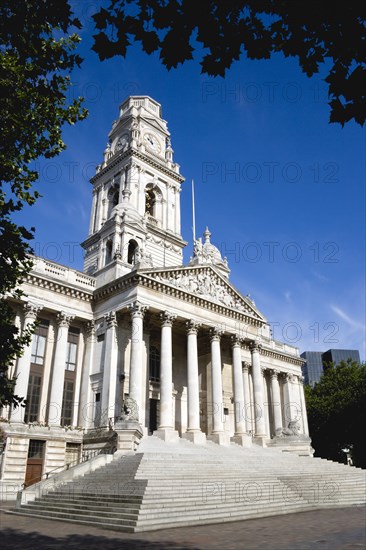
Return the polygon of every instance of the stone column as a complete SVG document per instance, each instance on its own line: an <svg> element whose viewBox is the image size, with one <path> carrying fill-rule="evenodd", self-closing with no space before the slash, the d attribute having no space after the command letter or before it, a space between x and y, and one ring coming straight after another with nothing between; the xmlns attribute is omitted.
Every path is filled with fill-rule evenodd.
<svg viewBox="0 0 366 550"><path fill-rule="evenodd" d="M251 341L250 347L252 358L252 370L253 388L255 411L255 437L258 443L264 445L264 440L266 437L265 426L264 409L263 386L263 378L260 361L260 344L255 341Z"/></svg>
<svg viewBox="0 0 366 550"><path fill-rule="evenodd" d="M97 207L97 192L95 188L93 189L92 198L92 204L90 221L89 228L89 235L93 234L95 229L96 205Z"/></svg>
<svg viewBox="0 0 366 550"><path fill-rule="evenodd" d="M303 433L308 436L309 434L308 422L307 415L305 398L304 391L304 378L302 375L298 376L299 386L300 400L302 419L303 429Z"/></svg>
<svg viewBox="0 0 366 550"><path fill-rule="evenodd" d="M80 402L78 414L78 426L85 426L87 429L93 425L94 417L94 403L92 397L90 382L90 375L92 372L95 342L95 322L92 320L85 323L83 332L85 345L84 350L84 355L81 373L81 383Z"/></svg>
<svg viewBox="0 0 366 550"><path fill-rule="evenodd" d="M287 428L290 422L297 420L300 413L299 405L293 398L292 386L293 382L294 375L290 373L283 373L282 376L284 384L284 419L285 427Z"/></svg>
<svg viewBox="0 0 366 550"><path fill-rule="evenodd" d="M281 430L283 426L282 415L281 398L280 391L279 382L278 378L280 374L278 370L270 370L271 388L271 396L272 404L271 402L272 407L274 427L274 436L276 436L277 430Z"/></svg>
<svg viewBox="0 0 366 550"><path fill-rule="evenodd" d="M187 409L188 423L187 432L182 436L196 444L204 444L206 441L206 437L200 428L200 414L199 391L198 361L197 340L197 332L201 325L193 320L186 322L187 330Z"/></svg>
<svg viewBox="0 0 366 550"><path fill-rule="evenodd" d="M28 345L24 347L22 356L18 360L16 368L16 383L14 393L20 397L27 398L31 359L32 349L32 338ZM24 318L23 333L36 319L38 314L42 307L29 302L24 305L25 315L24 313ZM25 407L19 406L12 410L11 413L10 420L16 422L24 422Z"/></svg>
<svg viewBox="0 0 366 550"><path fill-rule="evenodd" d="M112 423L114 424L116 413L116 400L117 378L118 343L117 340L117 321L115 312L111 311L105 318L107 326L105 348L103 379L102 394L102 424L107 425L109 424L109 420L112 419Z"/></svg>
<svg viewBox="0 0 366 550"><path fill-rule="evenodd" d="M160 373L160 422L158 430L153 433L166 441L171 441L178 440L178 432L174 430L173 407L173 399L172 394L173 390L172 371L172 326L176 316L166 311L160 315L162 323L161 336L161 350Z"/></svg>
<svg viewBox="0 0 366 550"><path fill-rule="evenodd" d="M232 368L233 382L234 404L235 426L235 433L231 440L238 444L243 446L251 444L251 438L249 438L246 432L245 409L244 390L242 372L241 349L241 338L237 335L231 337L232 345L232 353L233 363Z"/></svg>
<svg viewBox="0 0 366 550"><path fill-rule="evenodd" d="M142 384L142 356L143 334L143 319L148 306L142 305L140 302L136 301L128 306L131 315L132 321L131 344L130 363L129 390L129 398L135 401L138 413L138 419L141 424L143 421L143 411L141 410Z"/></svg>
<svg viewBox="0 0 366 550"><path fill-rule="evenodd" d="M243 362L242 367L243 384L244 392L245 412L246 432L251 436L253 432L252 420L251 405L250 393L249 370L250 364L246 362Z"/></svg>
<svg viewBox="0 0 366 550"><path fill-rule="evenodd" d="M57 336L57 340L55 344L55 350L52 374L50 395L48 413L48 424L55 426L60 426L63 396L65 371L66 366L67 352L68 331L70 324L74 317L69 315L64 312L60 312L56 317L58 326Z"/></svg>
<svg viewBox="0 0 366 550"><path fill-rule="evenodd" d="M216 327L210 331L211 345L211 367L212 389L213 431L207 438L218 444L224 445L228 445L230 441L229 435L225 433L223 423L223 397L222 382L221 359L220 339L223 332Z"/></svg>

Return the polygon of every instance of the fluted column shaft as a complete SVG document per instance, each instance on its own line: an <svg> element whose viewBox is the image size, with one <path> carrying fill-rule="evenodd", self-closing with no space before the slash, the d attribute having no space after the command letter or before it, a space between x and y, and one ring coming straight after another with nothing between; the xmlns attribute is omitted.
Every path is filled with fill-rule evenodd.
<svg viewBox="0 0 366 550"><path fill-rule="evenodd" d="M307 415L305 398L304 391L304 379L302 375L298 377L299 381L300 403L301 407L301 411L303 423L303 432L305 435L309 435L309 431Z"/></svg>
<svg viewBox="0 0 366 550"><path fill-rule="evenodd" d="M232 339L233 374L234 404L235 426L235 435L240 435L246 432L245 411L245 407L244 392L242 372L241 353L241 339L235 336Z"/></svg>
<svg viewBox="0 0 366 550"><path fill-rule="evenodd" d="M244 415L245 413L246 432L252 432L253 428L252 424L251 401L250 396L249 373L249 363L245 362L243 365L242 370L243 383L244 395L245 408Z"/></svg>
<svg viewBox="0 0 366 550"><path fill-rule="evenodd" d="M159 429L166 428L173 429L173 409L172 386L172 325L177 316L164 312L161 316L162 323L161 334L161 352L160 375L160 420Z"/></svg>
<svg viewBox="0 0 366 550"><path fill-rule="evenodd" d="M188 424L187 431L193 431L200 430L199 392L198 362L197 343L197 333L200 325L192 321L186 323L188 331L187 334L187 381L188 403Z"/></svg>
<svg viewBox="0 0 366 550"><path fill-rule="evenodd" d="M129 397L135 400L138 413L139 422L142 422L141 400L142 396L142 355L143 333L143 320L147 307L137 302L135 302L129 306L132 320L131 345L130 364L129 391Z"/></svg>
<svg viewBox="0 0 366 550"><path fill-rule="evenodd" d="M67 351L68 331L70 324L74 317L69 315L64 312L60 312L57 316L58 329L57 334L57 338L55 346L55 351L52 374L49 406L48 413L48 423L51 425L60 425L61 421L61 413L63 396L65 372L67 355Z"/></svg>
<svg viewBox="0 0 366 550"><path fill-rule="evenodd" d="M30 369L32 349L32 340L24 347L22 356L18 359L16 371L16 376L17 378L14 393L20 397L26 398L28 389ZM23 330L24 331L36 320L38 312L41 310L41 307L27 302L25 305L25 316ZM20 406L19 406L11 411L11 420L15 422L23 422L24 418L25 408Z"/></svg>
<svg viewBox="0 0 366 550"><path fill-rule="evenodd" d="M212 387L212 397L213 419L213 428L212 433L216 433L224 431L222 417L223 413L222 394L222 383L221 360L220 339L221 335L221 331L215 329L211 331L211 365Z"/></svg>
<svg viewBox="0 0 366 550"><path fill-rule="evenodd" d="M260 345L253 341L250 346L252 358L252 370L253 388L255 411L255 435L259 437L266 437L265 428L264 408L263 389L263 379L260 362Z"/></svg>
<svg viewBox="0 0 366 550"><path fill-rule="evenodd" d="M81 381L80 404L78 412L78 426L84 426L87 428L91 427L94 419L93 412L94 414L94 398L92 401L92 394L90 384L90 375L92 372L95 342L95 324L93 320L87 322L84 326L85 351L84 352L83 364Z"/></svg>
<svg viewBox="0 0 366 550"><path fill-rule="evenodd" d="M282 419L281 404L281 399L279 383L278 378L279 372L275 370L270 371L271 386L272 408L273 413L274 429L275 432L283 427Z"/></svg>
<svg viewBox="0 0 366 550"><path fill-rule="evenodd" d="M117 333L117 321L115 312L111 311L105 318L107 325L105 350L102 395L102 411L103 423L107 425L109 418L113 418L117 415L115 409L116 405L117 371L118 350Z"/></svg>

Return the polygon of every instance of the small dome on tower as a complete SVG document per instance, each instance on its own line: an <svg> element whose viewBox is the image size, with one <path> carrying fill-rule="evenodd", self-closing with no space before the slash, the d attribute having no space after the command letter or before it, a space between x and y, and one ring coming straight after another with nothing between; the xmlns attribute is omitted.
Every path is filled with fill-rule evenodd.
<svg viewBox="0 0 366 550"><path fill-rule="evenodd" d="M229 270L226 258L223 259L221 254L219 250L216 246L211 243L211 233L207 226L203 235L204 241L202 244L202 238L200 238L194 242L193 256L190 261L189 265L211 265L216 267L224 276L228 277L230 270Z"/></svg>

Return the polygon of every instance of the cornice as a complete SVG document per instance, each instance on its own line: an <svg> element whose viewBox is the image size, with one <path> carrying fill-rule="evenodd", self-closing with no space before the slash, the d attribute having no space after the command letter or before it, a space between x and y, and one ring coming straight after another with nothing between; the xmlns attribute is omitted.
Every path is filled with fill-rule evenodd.
<svg viewBox="0 0 366 550"><path fill-rule="evenodd" d="M159 292L177 299L219 314L243 323L260 328L265 324L265 321L256 318L248 312L240 311L217 302L212 301L206 298L170 284L167 282L155 279L142 271L134 271L129 274L122 277L94 291L94 299L97 301L111 297L128 288L139 285L157 292ZM170 270L164 267L164 270L160 269L158 271Z"/></svg>
<svg viewBox="0 0 366 550"><path fill-rule="evenodd" d="M180 183L184 182L185 178L179 174L168 168L162 163L156 160L152 157L146 155L142 153L133 147L129 147L126 151L122 151L114 154L112 158L107 162L109 163L90 179L90 181L93 185L100 178L106 174L112 169L117 167L120 163L123 160L133 156L134 159L139 159L143 161L147 164L167 175L172 179Z"/></svg>
<svg viewBox="0 0 366 550"><path fill-rule="evenodd" d="M285 362L294 364L298 366L302 366L305 362L302 358L276 350L274 350L264 347L262 343L262 348L260 352L261 356L263 356L281 360Z"/></svg>
<svg viewBox="0 0 366 550"><path fill-rule="evenodd" d="M70 284L64 284L61 282L50 279L32 273L27 275L27 276L23 283L28 283L35 286L70 297L74 298L79 299L85 302L92 302L93 298L93 291L83 290L74 286Z"/></svg>

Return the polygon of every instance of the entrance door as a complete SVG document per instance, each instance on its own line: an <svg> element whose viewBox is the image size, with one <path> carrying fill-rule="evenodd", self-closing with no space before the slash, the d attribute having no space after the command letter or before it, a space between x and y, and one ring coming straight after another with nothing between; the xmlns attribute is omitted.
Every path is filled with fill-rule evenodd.
<svg viewBox="0 0 366 550"><path fill-rule="evenodd" d="M44 452L45 442L41 440L30 440L29 443L28 455L26 471L25 482L25 487L28 487L33 484L36 483L42 479L42 474L44 458Z"/></svg>
<svg viewBox="0 0 366 550"><path fill-rule="evenodd" d="M152 434L156 429L157 431L157 408L158 400L156 399L149 399L149 433Z"/></svg>

